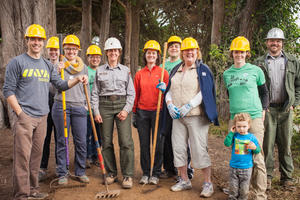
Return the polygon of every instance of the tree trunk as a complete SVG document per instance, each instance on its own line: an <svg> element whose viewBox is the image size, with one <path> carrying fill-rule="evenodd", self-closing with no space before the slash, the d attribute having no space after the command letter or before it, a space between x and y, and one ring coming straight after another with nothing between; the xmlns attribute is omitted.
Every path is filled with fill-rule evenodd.
<svg viewBox="0 0 300 200"><path fill-rule="evenodd" d="M26 46L24 36L26 29L30 24L39 24L45 28L47 36L56 32L56 18L52 18L55 16L55 0L43 0L45 1L33 0L22 1L16 0L2 0L0 3L0 12L1 24L2 46L1 57L2 55L2 62L0 68L0 86L2 89L4 78L5 68L9 61L11 59L16 56L25 52L26 50ZM11 121L12 118L10 114L8 114ZM10 113L11 109L7 112ZM11 125L13 123L10 121Z"/></svg>
<svg viewBox="0 0 300 200"><path fill-rule="evenodd" d="M247 0L247 4L246 5L241 12L241 15L239 19L240 24L239 27L239 35L244 36L250 41L253 35L253 30L252 28L254 24L253 25L252 16L254 15L255 11L258 6L259 2L259 0Z"/></svg>
<svg viewBox="0 0 300 200"><path fill-rule="evenodd" d="M109 35L110 20L111 4L111 0L104 0L102 1L101 18L100 31L101 31L99 36L100 40L100 47L103 52L102 60L101 63L105 63L106 62L106 58L104 50L104 44Z"/></svg>
<svg viewBox="0 0 300 200"><path fill-rule="evenodd" d="M81 49L81 57L85 64L86 63L87 65L86 50L91 43L92 25L92 0L82 0L82 21L80 37Z"/></svg>
<svg viewBox="0 0 300 200"><path fill-rule="evenodd" d="M213 44L220 45L222 33L221 35L221 29L223 24L224 18L224 0L213 0L213 20L212 25L211 40L211 44Z"/></svg>
<svg viewBox="0 0 300 200"><path fill-rule="evenodd" d="M131 44L132 26L132 6L130 0L127 0L126 2L126 6L125 11L126 9L126 15L125 20L126 18L125 35L125 39L124 56L124 65L128 66L130 69L130 62L131 48Z"/></svg>
<svg viewBox="0 0 300 200"><path fill-rule="evenodd" d="M134 77L139 67L138 65L139 63L139 44L140 26L140 16L141 6L143 5L144 1L145 0L139 0L136 5L133 6L132 11L132 18L131 16L132 24L131 22L132 26L131 42L130 69L133 77Z"/></svg>

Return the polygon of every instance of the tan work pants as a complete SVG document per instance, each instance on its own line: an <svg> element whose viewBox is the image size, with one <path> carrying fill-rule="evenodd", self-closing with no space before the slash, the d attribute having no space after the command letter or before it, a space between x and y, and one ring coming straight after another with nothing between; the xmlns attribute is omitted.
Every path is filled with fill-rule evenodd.
<svg viewBox="0 0 300 200"><path fill-rule="evenodd" d="M27 199L29 195L37 191L39 186L38 181L38 176L41 159L42 155L43 145L46 133L47 123L47 115L40 117L35 118L28 115L23 112L18 116L13 128L14 139L13 158L13 199L16 200Z"/></svg>

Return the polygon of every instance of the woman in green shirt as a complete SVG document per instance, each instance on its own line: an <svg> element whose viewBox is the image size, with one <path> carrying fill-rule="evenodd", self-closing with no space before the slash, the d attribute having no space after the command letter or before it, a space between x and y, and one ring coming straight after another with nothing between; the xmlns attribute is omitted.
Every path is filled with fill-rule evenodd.
<svg viewBox="0 0 300 200"><path fill-rule="evenodd" d="M251 57L249 41L245 37L239 36L232 41L230 48L230 56L234 59L234 64L224 72L223 77L229 95L230 115L231 113L229 127L233 125L232 119L234 118L235 114L242 113L249 113L252 119L252 122L249 131L253 133L257 138L261 148L262 148L264 133L264 127L263 123L265 111L268 107L269 103L268 90L265 83L265 78L262 70L258 67L249 63L246 63L246 58ZM266 192L267 181L266 170L263 155L260 153L253 156L254 165L252 181L253 190L256 196L256 199L267 199Z"/></svg>

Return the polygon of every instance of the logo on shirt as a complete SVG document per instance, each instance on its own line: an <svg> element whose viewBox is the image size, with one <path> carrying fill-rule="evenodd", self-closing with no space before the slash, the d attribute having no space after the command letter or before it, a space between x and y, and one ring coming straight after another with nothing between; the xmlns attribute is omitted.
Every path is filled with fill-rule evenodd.
<svg viewBox="0 0 300 200"><path fill-rule="evenodd" d="M27 78L34 77L38 78L39 81L44 82L49 82L49 74L47 70L41 69L42 70L38 69L25 69L22 75L22 77Z"/></svg>
<svg viewBox="0 0 300 200"><path fill-rule="evenodd" d="M234 151L235 149L235 154L242 155L249 154L249 153L246 147L247 147L247 146L250 142L250 140L244 140L236 139L235 137L235 146Z"/></svg>

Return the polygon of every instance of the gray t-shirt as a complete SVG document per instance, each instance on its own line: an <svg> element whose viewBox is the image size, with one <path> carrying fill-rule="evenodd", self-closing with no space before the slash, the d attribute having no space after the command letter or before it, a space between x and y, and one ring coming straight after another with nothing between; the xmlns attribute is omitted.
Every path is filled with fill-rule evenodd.
<svg viewBox="0 0 300 200"><path fill-rule="evenodd" d="M49 90L50 82L57 88L61 90L68 90L68 82L61 79L51 63L42 57L38 59L31 58L26 52L12 59L8 64L6 68L5 79L3 91L5 98L7 98L12 95L16 96L18 102L25 113L33 117L39 117L48 114L49 110L48 101Z"/></svg>
<svg viewBox="0 0 300 200"><path fill-rule="evenodd" d="M67 105L72 106L86 106L86 98L84 93L84 89L82 83L79 83L65 92L66 97L66 101ZM75 74L70 74L68 71L64 70L64 80L70 80L80 75L88 75L88 70L86 65L85 65L83 70ZM62 98L61 91L58 90L55 95L54 99L56 100L54 101L62 102Z"/></svg>

